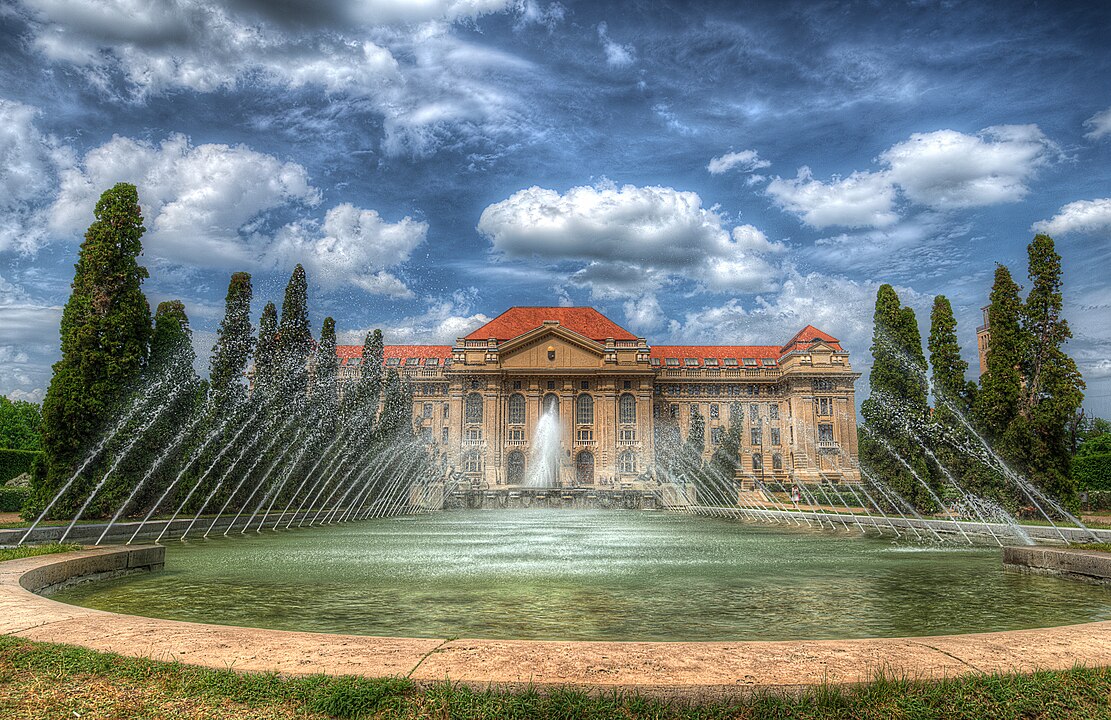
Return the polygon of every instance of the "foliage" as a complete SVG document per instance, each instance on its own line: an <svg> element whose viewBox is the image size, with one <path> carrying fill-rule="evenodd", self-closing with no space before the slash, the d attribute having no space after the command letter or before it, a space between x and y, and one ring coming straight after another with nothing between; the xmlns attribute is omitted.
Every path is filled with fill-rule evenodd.
<svg viewBox="0 0 1111 720"><path fill-rule="evenodd" d="M313 341L309 325L307 303L307 280L303 267L298 263L292 273L285 290L276 345L277 365L281 374L282 402L300 404L304 399L308 386L307 362L312 351Z"/></svg>
<svg viewBox="0 0 1111 720"><path fill-rule="evenodd" d="M0 486L0 512L20 512L30 497L30 489L26 487L4 487Z"/></svg>
<svg viewBox="0 0 1111 720"><path fill-rule="evenodd" d="M209 381L218 406L227 407L242 402L244 395L242 380L255 345L250 317L252 294L251 275L245 272L236 272L231 276L225 300L225 313L218 330L216 343L213 348L210 364Z"/></svg>
<svg viewBox="0 0 1111 720"><path fill-rule="evenodd" d="M277 344L277 310L274 302L268 302L264 307L259 326L255 357L254 377L253 381L254 391L264 397L268 396L276 391L275 384L279 375L279 360Z"/></svg>
<svg viewBox="0 0 1111 720"><path fill-rule="evenodd" d="M897 293L890 285L884 284L877 291L872 349L874 362L870 377L870 396L862 404L861 412L865 420L860 437L860 459L862 464L922 511L932 511L937 506L924 483L935 485L922 447L923 435L931 420L927 400L926 363L916 319L912 308L901 306Z"/></svg>
<svg viewBox="0 0 1111 720"><path fill-rule="evenodd" d="M320 339L317 345L314 364L313 391L314 405L323 416L333 416L337 397L337 384L338 358L336 352L336 343L335 322L332 317L326 317L323 323Z"/></svg>
<svg viewBox="0 0 1111 720"><path fill-rule="evenodd" d="M1078 454L1072 461L1072 477L1079 489L1087 491L1111 491L1111 450L1104 452L1093 452L1089 454Z"/></svg>
<svg viewBox="0 0 1111 720"><path fill-rule="evenodd" d="M730 423L708 462L703 474L706 480L703 486L709 488L712 499L716 502L732 506L736 504L736 497L733 482L736 471L740 469L741 427L741 413L735 412L730 414Z"/></svg>
<svg viewBox="0 0 1111 720"><path fill-rule="evenodd" d="M0 449L9 449L38 451L42 449L41 434L42 413L38 404L21 400L13 401L6 397L0 395Z"/></svg>
<svg viewBox="0 0 1111 720"><path fill-rule="evenodd" d="M0 485L25 473L31 473L35 460L44 456L41 451L11 449L0 449Z"/></svg>
<svg viewBox="0 0 1111 720"><path fill-rule="evenodd" d="M152 330L149 304L140 287L149 274L137 261L144 227L135 186L121 182L103 194L95 206L95 218L80 248L71 295L64 308L61 323L61 360L54 365L54 373L43 404L43 447L46 453L45 472L36 478L36 493L40 499L53 496L107 427L109 419L119 413L124 401L134 390L147 360L148 346ZM63 515L74 508L62 502L55 512Z"/></svg>

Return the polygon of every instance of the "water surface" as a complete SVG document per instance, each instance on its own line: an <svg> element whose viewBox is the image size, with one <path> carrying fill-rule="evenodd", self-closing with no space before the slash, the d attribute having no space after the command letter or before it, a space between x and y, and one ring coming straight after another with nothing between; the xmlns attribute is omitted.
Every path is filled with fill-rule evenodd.
<svg viewBox="0 0 1111 720"><path fill-rule="evenodd" d="M169 544L165 572L79 586L58 595L54 599L111 611L181 620L281 629L397 636L601 640L713 640L890 637L1030 628L1111 619L1111 589L1002 571L999 549L916 545L851 533L770 527L666 513L624 511L490 510L449 512L214 540Z"/></svg>

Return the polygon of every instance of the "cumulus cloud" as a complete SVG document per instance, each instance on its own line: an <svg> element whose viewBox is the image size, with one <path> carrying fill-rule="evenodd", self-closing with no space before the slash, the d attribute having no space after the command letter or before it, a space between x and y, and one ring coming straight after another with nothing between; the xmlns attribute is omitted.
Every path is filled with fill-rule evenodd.
<svg viewBox="0 0 1111 720"><path fill-rule="evenodd" d="M756 170L769 167L771 162L759 158L757 150L742 150L744 151L731 152L712 158L707 165L707 171L714 175L719 175L734 169L747 173L751 173Z"/></svg>
<svg viewBox="0 0 1111 720"><path fill-rule="evenodd" d="M19 7L30 28L30 42L47 60L74 66L99 90L112 95L122 86L133 100L181 89L205 93L235 89L244 84L293 89L308 87L324 90L337 103L346 98L381 116L386 136L382 147L389 153L427 154L450 140L469 143L529 135L531 126L523 117L527 109L495 81L528 70L531 65L511 55L467 42L450 33L450 23L504 10L552 23L559 12L553 7L537 10L533 4L498 0L340 2L333 0L306 5L245 0L224 3L213 0L175 0L153 3L130 0L103 0L95 4L71 0L19 0Z"/></svg>
<svg viewBox="0 0 1111 720"><path fill-rule="evenodd" d="M406 262L415 248L426 239L428 224L406 217L395 223L386 222L376 211L361 208L345 203L329 209L320 228L311 220L288 225L279 232L271 255L286 266L301 262L325 285L353 284L371 293L396 297L413 297L412 293L401 280L386 270Z"/></svg>
<svg viewBox="0 0 1111 720"><path fill-rule="evenodd" d="M597 27L597 32L608 64L613 67L624 67L632 64L635 59L635 51L632 45L616 43L608 34L608 27L606 22L600 22Z"/></svg>
<svg viewBox="0 0 1111 720"><path fill-rule="evenodd" d="M1049 163L1060 151L1036 125L1006 125L986 128L973 136L950 130L912 134L909 139L890 148L879 156L880 161L887 165L890 181L899 186L909 200L920 205L941 210L986 206L1020 200L1029 192L1027 182L1039 168Z"/></svg>
<svg viewBox="0 0 1111 720"><path fill-rule="evenodd" d="M1089 118L1084 123L1085 127L1090 128L1089 132L1085 134L1086 138L1092 140L1099 140L1106 136L1111 135L1111 106L1105 110L1096 114Z"/></svg>
<svg viewBox="0 0 1111 720"><path fill-rule="evenodd" d="M57 359L59 344L58 329L62 308L34 298L22 288L0 275L0 362L0 393L16 399L40 401L49 377L51 363Z"/></svg>
<svg viewBox="0 0 1111 720"><path fill-rule="evenodd" d="M747 224L729 230L715 208L704 208L699 194L666 187L601 184L574 187L563 193L535 186L519 191L505 200L486 207L476 228L491 241L495 254L508 259L539 259L553 265L566 264L574 284L591 287L594 298L637 297L680 279L694 280L716 291L756 292L773 288L781 272L774 258L786 251L784 244L770 241L759 229Z"/></svg>
<svg viewBox="0 0 1111 720"><path fill-rule="evenodd" d="M42 199L53 194L58 168L71 162L70 153L51 138L44 137L35 127L34 122L38 112L35 108L16 102L0 98L0 252L7 250L28 253L37 250L45 241L45 232L38 212Z"/></svg>
<svg viewBox="0 0 1111 720"><path fill-rule="evenodd" d="M1034 223L1031 230L1054 235L1074 232L1111 235L1111 198L1099 198L1101 199L1075 201L1062 206L1052 218Z"/></svg>
<svg viewBox="0 0 1111 720"><path fill-rule="evenodd" d="M477 289L470 288L454 292L449 297L424 298L420 304L424 309L423 313L405 317L381 326L386 344L453 344L457 338L464 336L491 320L488 316L473 310L473 305L477 297ZM346 344L362 344L370 327L340 332L339 341Z"/></svg>
<svg viewBox="0 0 1111 720"><path fill-rule="evenodd" d="M882 227L892 225L899 218L894 208L896 191L885 173L855 172L845 178L835 177L828 183L814 179L810 167L799 168L796 178L787 180L777 177L770 181L765 192L782 208L799 216L807 224L818 229L834 225L853 227Z"/></svg>
<svg viewBox="0 0 1111 720"><path fill-rule="evenodd" d="M974 135L948 130L912 134L908 139L885 150L877 159L883 167L876 171L857 171L846 177L834 176L828 183L815 179L809 167L801 167L795 179L773 178L766 188L767 194L782 208L799 216L805 224L818 228L833 226L882 228L893 225L900 217L897 205L900 195L909 203L941 212L1018 201L1029 193L1028 183L1039 169L1060 157L1060 149L1035 125L1006 125L986 128Z"/></svg>

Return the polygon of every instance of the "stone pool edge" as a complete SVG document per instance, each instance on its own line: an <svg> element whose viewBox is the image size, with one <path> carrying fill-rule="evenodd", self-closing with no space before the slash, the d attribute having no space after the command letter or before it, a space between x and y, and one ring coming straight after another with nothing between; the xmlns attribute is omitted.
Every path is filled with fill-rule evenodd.
<svg viewBox="0 0 1111 720"><path fill-rule="evenodd" d="M1003 548L1003 566L1009 570L1034 574L1045 575L1094 584L1111 585L1111 553L1079 549L1059 548L1049 548L1037 546L1020 546Z"/></svg>
<svg viewBox="0 0 1111 720"><path fill-rule="evenodd" d="M59 603L39 594L79 580L161 569L165 549L156 545L124 548L102 548L0 562L0 633L38 641L61 643L125 655L251 672L276 672L295 675L320 673L410 677L422 685L447 680L477 688L578 687L593 691L635 692L657 698L696 701L727 698L755 689L797 690L824 683L851 684L869 682L879 672L919 679L936 679L976 673L1019 672L1111 665L1111 621L1041 629L928 637L836 640L710 642L596 642L405 638L342 635L235 627L130 616Z"/></svg>

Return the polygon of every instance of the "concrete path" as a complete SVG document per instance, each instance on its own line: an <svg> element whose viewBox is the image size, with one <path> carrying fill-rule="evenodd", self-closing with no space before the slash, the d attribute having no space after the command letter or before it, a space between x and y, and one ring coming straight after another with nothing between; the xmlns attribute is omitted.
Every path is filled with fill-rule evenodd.
<svg viewBox="0 0 1111 720"><path fill-rule="evenodd" d="M75 574L106 576L125 568L158 567L160 547L107 548L0 563L0 632L33 640L73 644L104 651L219 668L299 674L321 673L378 676L410 674L418 682L449 680L477 687L505 687L571 685L597 690L627 690L658 697L700 700L727 697L754 688L796 689L821 683L866 683L879 671L925 679L976 673L1071 668L1074 664L1111 665L1111 621L1048 629L922 638L771 642L574 642L414 639L306 633L189 623L121 615L62 604L31 592L62 583Z"/></svg>

